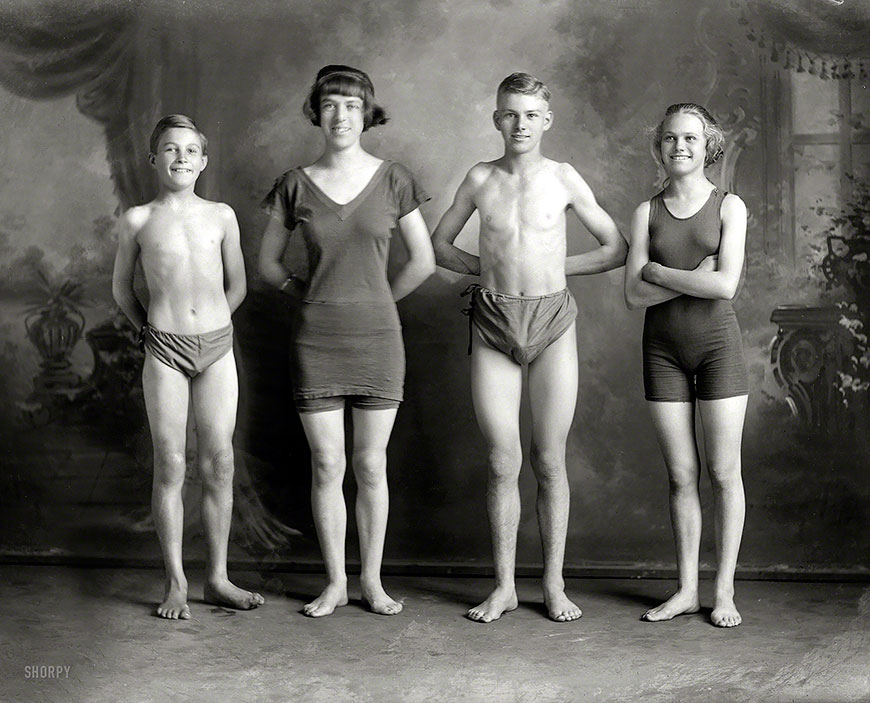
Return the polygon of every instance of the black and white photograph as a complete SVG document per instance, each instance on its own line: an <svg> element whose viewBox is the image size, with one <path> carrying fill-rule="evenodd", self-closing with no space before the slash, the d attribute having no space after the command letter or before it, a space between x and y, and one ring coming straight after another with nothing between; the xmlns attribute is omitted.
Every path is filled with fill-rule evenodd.
<svg viewBox="0 0 870 703"><path fill-rule="evenodd" d="M113 0L4 0L0 12L0 697L4 703L867 703L870 689L870 0Z"/></svg>

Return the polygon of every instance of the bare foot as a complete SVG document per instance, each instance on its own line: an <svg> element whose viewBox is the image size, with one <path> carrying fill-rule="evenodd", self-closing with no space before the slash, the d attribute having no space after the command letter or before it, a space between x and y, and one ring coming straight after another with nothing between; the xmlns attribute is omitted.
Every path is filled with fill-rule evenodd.
<svg viewBox="0 0 870 703"><path fill-rule="evenodd" d="M373 613L384 615L395 615L402 611L403 605L390 597L385 591L379 582L365 585L361 583L362 597L363 601Z"/></svg>
<svg viewBox="0 0 870 703"><path fill-rule="evenodd" d="M576 620L583 616L581 609L568 598L563 589L554 589L549 591L545 590L544 595L544 602L548 610L550 619L559 622L568 622Z"/></svg>
<svg viewBox="0 0 870 703"><path fill-rule="evenodd" d="M167 583L163 600L158 606L156 610L157 615L163 618L170 619L190 619L191 616L189 607L187 603L187 584L171 583Z"/></svg>
<svg viewBox="0 0 870 703"><path fill-rule="evenodd" d="M731 596L717 596L715 600L715 606L711 613L710 619L713 625L719 627L734 627L740 625L742 621L742 617L738 611Z"/></svg>
<svg viewBox="0 0 870 703"><path fill-rule="evenodd" d="M237 587L227 579L217 581L207 582L204 587L204 601L207 603L242 610L254 609L265 602L263 596L258 593L246 591Z"/></svg>
<svg viewBox="0 0 870 703"><path fill-rule="evenodd" d="M330 583L317 598L304 606L302 612L309 617L321 617L329 615L333 613L336 607L345 606L348 602L346 582L340 583Z"/></svg>
<svg viewBox="0 0 870 703"><path fill-rule="evenodd" d="M697 591L689 591L679 590L663 604L649 610L640 619L650 622L666 621L671 619L678 615L696 613L700 609L700 605Z"/></svg>
<svg viewBox="0 0 870 703"><path fill-rule="evenodd" d="M518 607L518 601L515 588L512 586L505 588L497 587L484 602L477 606L468 610L466 614L469 619L478 622L488 623L498 619L506 612L512 611Z"/></svg>

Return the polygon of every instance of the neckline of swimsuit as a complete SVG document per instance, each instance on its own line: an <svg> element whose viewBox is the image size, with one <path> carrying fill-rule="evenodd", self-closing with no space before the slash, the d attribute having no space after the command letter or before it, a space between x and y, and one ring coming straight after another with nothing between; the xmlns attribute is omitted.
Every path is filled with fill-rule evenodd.
<svg viewBox="0 0 870 703"><path fill-rule="evenodd" d="M680 221L686 221L695 217L705 209L713 199L714 195L718 192L718 188L714 186L707 198L700 208L692 214L686 217L679 217L673 214L668 207L665 201L663 190L660 194L662 206L668 215L675 220Z"/></svg>
<svg viewBox="0 0 870 703"><path fill-rule="evenodd" d="M383 160L380 164L365 186L360 191L356 196L346 203L338 203L325 193L301 167L298 169L303 178L317 197L328 207L336 213L341 220L346 219L366 198L377 183L384 172L389 161Z"/></svg>

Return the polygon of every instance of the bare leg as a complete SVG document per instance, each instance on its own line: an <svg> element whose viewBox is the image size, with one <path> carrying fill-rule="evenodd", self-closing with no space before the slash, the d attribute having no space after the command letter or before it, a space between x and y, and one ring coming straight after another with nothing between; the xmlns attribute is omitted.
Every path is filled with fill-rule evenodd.
<svg viewBox="0 0 870 703"><path fill-rule="evenodd" d="M680 614L697 612L700 608L698 593L698 565L702 520L698 482L700 473L698 451L695 436L694 404L690 402L649 402L648 404L668 472L670 509L675 541L679 579L677 592L662 604L647 611L641 619L653 622L671 619Z"/></svg>
<svg viewBox="0 0 870 703"><path fill-rule="evenodd" d="M316 527L329 583L318 597L303 607L304 614L314 618L331 614L336 608L347 604L347 580L345 565L346 510L342 486L346 466L345 445L344 408L322 412L300 413L300 418L311 450L312 480L312 507Z"/></svg>
<svg viewBox="0 0 870 703"><path fill-rule="evenodd" d="M244 610L252 609L265 602L262 596L237 587L229 580L227 572L227 555L233 503L234 458L232 440L236 421L238 385L234 354L231 350L190 382L197 436L198 464L202 481L201 511L208 552L208 563L206 581L204 588L204 600L209 603Z"/></svg>
<svg viewBox="0 0 870 703"><path fill-rule="evenodd" d="M190 619L190 612L187 599L188 584L182 566L183 509L182 496L186 466L185 455L187 416L189 401L189 385L186 376L155 359L151 354L146 354L142 378L145 401L153 443L154 465L152 496L152 513L164 560L166 576L164 599L157 608L158 616L170 619Z"/></svg>
<svg viewBox="0 0 870 703"><path fill-rule="evenodd" d="M563 335L540 354L530 366L528 379L532 418L532 436L531 463L538 482L538 489L536 505L544 557L543 593L550 619L559 622L574 621L582 616L582 610L566 596L563 569L570 503L570 493L566 467L566 445L576 405L578 367L575 328L573 324Z"/></svg>
<svg viewBox="0 0 870 703"><path fill-rule="evenodd" d="M352 412L354 437L352 464L358 488L356 504L356 514L361 550L361 571L360 582L363 600L374 613L385 615L394 615L400 612L403 606L388 595L382 586L380 574L389 507L389 497L387 481L387 461L386 450L396 415L396 409L366 410L354 408Z"/></svg>
<svg viewBox="0 0 870 703"><path fill-rule="evenodd" d="M718 627L735 627L743 621L734 603L734 577L745 517L745 500L741 472L741 449L743 428L748 396L739 396L731 398L709 401L698 401L704 433L707 462L713 488L714 501L717 555L717 573L715 585L715 602L710 621Z"/></svg>
<svg viewBox="0 0 870 703"><path fill-rule="evenodd" d="M481 622L491 622L518 605L515 586L515 566L517 533L520 515L520 501L518 481L522 460L522 454L519 431L519 412L522 384L522 368L505 355L487 346L474 333L471 369L471 388L476 417L487 446L488 455L487 507L490 524L496 581L495 588L484 602L468 611L467 615L470 619Z"/></svg>

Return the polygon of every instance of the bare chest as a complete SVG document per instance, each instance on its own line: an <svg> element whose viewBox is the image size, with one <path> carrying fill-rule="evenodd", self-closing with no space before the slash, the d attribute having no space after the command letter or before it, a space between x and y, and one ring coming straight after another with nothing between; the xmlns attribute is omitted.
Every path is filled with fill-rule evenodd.
<svg viewBox="0 0 870 703"><path fill-rule="evenodd" d="M139 233L139 243L144 255L163 260L171 260L174 256L184 261L191 257L208 259L220 253L223 230L219 223L212 218L201 214L190 214L181 216L155 213Z"/></svg>
<svg viewBox="0 0 870 703"><path fill-rule="evenodd" d="M483 228L493 234L522 234L527 232L540 233L564 228L565 211L568 205L567 193L561 182L553 176L548 175L527 179L515 176L501 176L493 178L482 188L478 198L478 207Z"/></svg>

